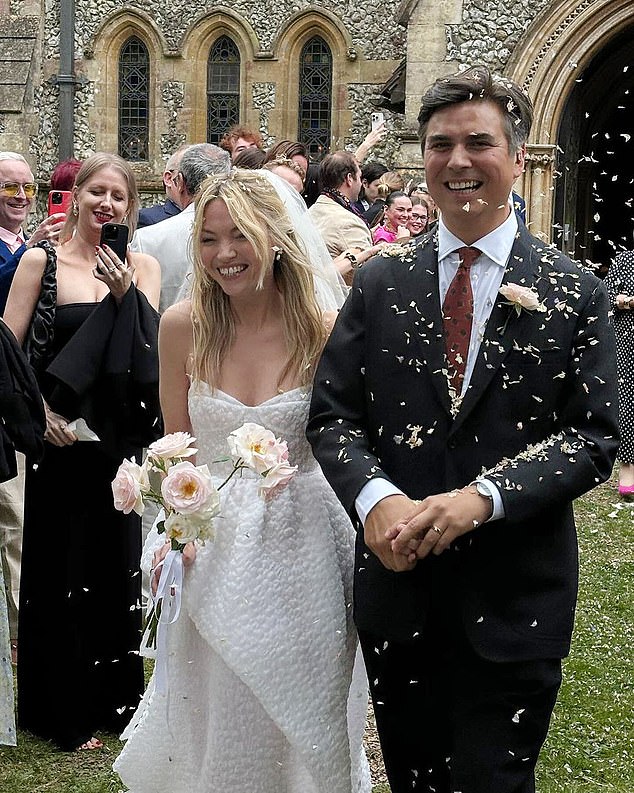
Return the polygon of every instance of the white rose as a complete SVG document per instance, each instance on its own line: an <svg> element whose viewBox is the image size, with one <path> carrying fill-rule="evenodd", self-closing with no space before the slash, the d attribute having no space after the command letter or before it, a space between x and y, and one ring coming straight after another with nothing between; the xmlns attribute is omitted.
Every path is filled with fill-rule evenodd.
<svg viewBox="0 0 634 793"><path fill-rule="evenodd" d="M236 459L241 459L245 465L260 474L264 474L279 462L287 444L277 440L272 432L255 423L246 423L229 435L228 440L231 455Z"/></svg>
<svg viewBox="0 0 634 793"><path fill-rule="evenodd" d="M192 446L196 439L186 432L176 432L167 435L152 443L148 448L148 457L160 460L167 461L174 458L184 458L196 454L197 449Z"/></svg>

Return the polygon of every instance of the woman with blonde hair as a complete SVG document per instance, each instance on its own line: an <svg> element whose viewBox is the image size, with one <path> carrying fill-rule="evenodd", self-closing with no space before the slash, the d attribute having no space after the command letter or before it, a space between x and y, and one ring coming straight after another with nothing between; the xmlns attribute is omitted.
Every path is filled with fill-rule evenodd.
<svg viewBox="0 0 634 793"><path fill-rule="evenodd" d="M115 154L97 153L85 161L76 177L71 207L57 248L41 242L23 255L12 283L4 318L26 351L37 376L46 407L45 454L38 467L26 471L19 637L18 692L18 726L51 740L64 750L100 748L97 730L118 731L126 724L143 691L143 666L137 653L141 626L139 560L141 548L140 518L114 511L111 484L122 457L136 455L161 432L158 404L158 301L161 277L158 262L148 255L127 253L123 260L108 246L99 244L104 223L126 224L134 231L139 199L130 165Z"/></svg>
<svg viewBox="0 0 634 793"><path fill-rule="evenodd" d="M180 618L168 629L168 699L154 690L154 681L126 734L127 744L114 766L133 793L181 793L216 790L226 793L349 793L371 789L362 743L367 693L365 679L352 676L357 643L351 617L354 531L315 462L304 436L313 372L333 317L324 317L314 297L313 274L302 244L270 180L258 172L235 169L229 175L206 180L197 199L193 236L194 272L191 298L169 307L160 323L161 403L167 432L186 431L196 436L197 464L207 463L218 485L232 468L227 458L227 436L248 421L261 425L288 442L290 464L299 466L296 476L276 499L265 502L258 496L258 478L247 471L223 487L214 540L201 547L189 547ZM153 532L146 543L144 565L158 565L169 547Z"/></svg>

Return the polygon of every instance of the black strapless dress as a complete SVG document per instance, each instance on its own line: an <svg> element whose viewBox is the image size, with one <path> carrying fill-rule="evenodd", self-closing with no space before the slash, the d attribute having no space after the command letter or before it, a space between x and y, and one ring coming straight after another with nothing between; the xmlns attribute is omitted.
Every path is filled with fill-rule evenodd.
<svg viewBox="0 0 634 793"><path fill-rule="evenodd" d="M74 749L100 730L119 732L129 721L143 693L143 667L138 652L141 628L139 560L141 544L140 519L134 514L124 515L114 509L111 482L128 447L118 455L98 442L77 442L63 449L47 443L45 456L36 471L27 471L19 624L18 721L21 728L56 742L63 749ZM99 304L82 303L57 306L55 322L54 353L59 352ZM79 417L78 408L68 391L67 404L51 404L52 408L70 421ZM39 384L48 402L50 386L43 374ZM112 403L115 417L119 406Z"/></svg>

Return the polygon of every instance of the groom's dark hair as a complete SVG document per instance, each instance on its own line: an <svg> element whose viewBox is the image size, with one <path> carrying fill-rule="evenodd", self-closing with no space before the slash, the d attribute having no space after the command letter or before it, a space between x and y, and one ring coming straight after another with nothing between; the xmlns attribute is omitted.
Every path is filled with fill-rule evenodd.
<svg viewBox="0 0 634 793"><path fill-rule="evenodd" d="M428 124L434 113L443 108L456 104L469 101L488 101L496 104L503 115L509 150L516 150L526 142L531 128L533 117L533 106L530 98L519 85L507 78L492 73L486 66L475 66L459 73L437 79L431 87L424 93L418 118L419 128L419 137L424 150Z"/></svg>

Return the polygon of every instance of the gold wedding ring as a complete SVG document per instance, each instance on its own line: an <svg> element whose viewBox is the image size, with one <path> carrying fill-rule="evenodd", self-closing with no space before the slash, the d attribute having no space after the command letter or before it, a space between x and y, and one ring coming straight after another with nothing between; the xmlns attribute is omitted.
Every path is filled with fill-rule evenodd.
<svg viewBox="0 0 634 793"><path fill-rule="evenodd" d="M443 530L438 527L434 525L433 524L432 528L439 536L442 535L443 531Z"/></svg>

